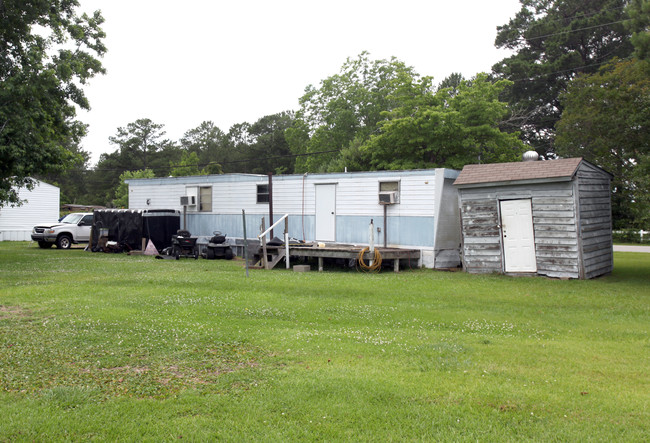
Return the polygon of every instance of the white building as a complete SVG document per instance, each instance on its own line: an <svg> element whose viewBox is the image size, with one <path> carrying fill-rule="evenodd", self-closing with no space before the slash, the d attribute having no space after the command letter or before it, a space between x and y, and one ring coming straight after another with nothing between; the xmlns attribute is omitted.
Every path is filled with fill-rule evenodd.
<svg viewBox="0 0 650 443"><path fill-rule="evenodd" d="M27 241L31 240L31 230L35 225L57 221L59 217L60 197L60 191L58 187L39 181L31 192L25 188L19 188L18 193L20 200L27 200L20 206L13 207L7 206L0 208L0 241Z"/></svg>
<svg viewBox="0 0 650 443"><path fill-rule="evenodd" d="M421 265L432 268L454 267L459 265L460 229L457 190L451 185L458 175L458 171L445 169L386 171L273 176L269 187L269 177L264 175L234 174L129 180L129 209L178 209L185 212L181 224L194 235L207 236L218 230L233 238L243 238L242 210L246 211L247 235L251 239L259 235L262 216L269 227L269 196L271 191L274 221L289 213L289 236L300 240L363 245L369 244L369 225L372 220L376 229L375 244L382 246L397 247L421 250Z"/></svg>

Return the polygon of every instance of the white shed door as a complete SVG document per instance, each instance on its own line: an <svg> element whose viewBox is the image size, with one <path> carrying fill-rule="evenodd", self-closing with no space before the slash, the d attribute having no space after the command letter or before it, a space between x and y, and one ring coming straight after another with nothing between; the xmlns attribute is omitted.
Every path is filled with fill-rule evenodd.
<svg viewBox="0 0 650 443"><path fill-rule="evenodd" d="M322 184L315 186L315 201L316 205L315 216L315 240L322 241L336 241L336 226L335 222L336 218L336 184Z"/></svg>
<svg viewBox="0 0 650 443"><path fill-rule="evenodd" d="M505 272L537 272L531 200L529 199L523 199L521 200L505 200L500 202L501 220L505 266Z"/></svg>

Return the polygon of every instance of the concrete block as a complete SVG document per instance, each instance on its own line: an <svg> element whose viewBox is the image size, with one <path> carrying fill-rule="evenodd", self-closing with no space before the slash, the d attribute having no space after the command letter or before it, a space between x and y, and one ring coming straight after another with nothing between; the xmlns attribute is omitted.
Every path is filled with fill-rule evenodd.
<svg viewBox="0 0 650 443"><path fill-rule="evenodd" d="M293 267L293 271L296 272L309 272L310 270L310 265L294 265Z"/></svg>

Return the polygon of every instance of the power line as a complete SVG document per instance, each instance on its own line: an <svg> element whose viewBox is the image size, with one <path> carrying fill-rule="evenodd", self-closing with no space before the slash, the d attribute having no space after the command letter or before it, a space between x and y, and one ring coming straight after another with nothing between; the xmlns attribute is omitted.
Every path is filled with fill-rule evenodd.
<svg viewBox="0 0 650 443"><path fill-rule="evenodd" d="M583 69L601 66L613 61L610 59L604 61L587 65L576 67L570 68L563 70L540 74L529 77L514 79L508 79L507 77L503 77L506 79L516 83L519 82L531 81L539 78L553 75L558 74L563 74L569 72L574 72L579 71ZM624 59L619 59L622 61L629 60L629 57Z"/></svg>
<svg viewBox="0 0 650 443"><path fill-rule="evenodd" d="M619 11L627 8L627 5L623 5L618 7L605 9L601 9L594 11L590 13L584 13L582 16L580 11L570 16L565 17L551 18L548 14L535 20L544 20L545 23L565 23L569 21L580 19L588 19L598 15L610 12Z"/></svg>
<svg viewBox="0 0 650 443"><path fill-rule="evenodd" d="M562 31L555 33L547 34L539 36L533 37L524 37L525 41L537 40L555 36L577 32L599 28L616 24L624 23L625 22L630 21L630 19L624 19L618 21L601 24L587 27Z"/></svg>

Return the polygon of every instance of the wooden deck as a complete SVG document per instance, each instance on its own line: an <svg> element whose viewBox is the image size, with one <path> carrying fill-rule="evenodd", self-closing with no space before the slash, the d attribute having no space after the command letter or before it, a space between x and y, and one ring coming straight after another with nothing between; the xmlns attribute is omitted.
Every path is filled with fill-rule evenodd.
<svg viewBox="0 0 650 443"><path fill-rule="evenodd" d="M318 258L318 270L323 272L323 258L358 259L361 252L364 248L363 246L329 244L324 247L319 247L316 245L289 245L289 257L297 257ZM393 268L394 272L399 272L399 260L409 260L416 263L420 260L420 250L414 249L408 249L376 247L375 249L381 254L382 260L393 260ZM277 265L286 255L286 250L285 246L267 246L267 260L266 269L271 269ZM362 259L367 263L374 259L374 254L366 250ZM257 264L265 265L262 263L263 253L261 247L255 260Z"/></svg>

